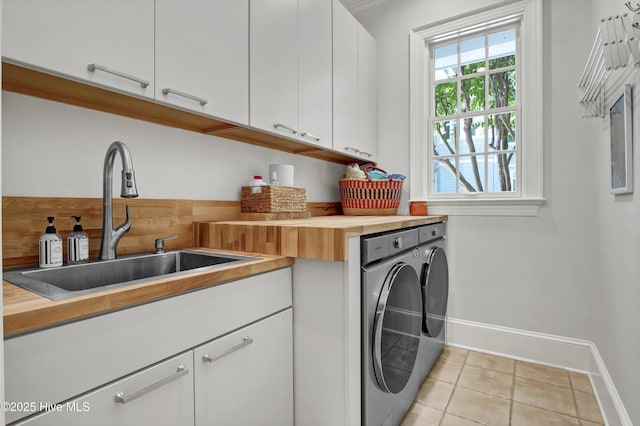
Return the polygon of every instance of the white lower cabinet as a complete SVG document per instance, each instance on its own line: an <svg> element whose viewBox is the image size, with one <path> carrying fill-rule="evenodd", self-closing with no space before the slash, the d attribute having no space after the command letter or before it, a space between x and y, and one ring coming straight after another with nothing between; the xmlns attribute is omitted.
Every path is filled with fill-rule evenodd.
<svg viewBox="0 0 640 426"><path fill-rule="evenodd" d="M165 361L68 402L51 405L45 413L19 423L19 425L43 426L128 425L164 425L169 426L193 424L193 362L192 351Z"/></svg>
<svg viewBox="0 0 640 426"><path fill-rule="evenodd" d="M5 364L5 398L16 410L6 409L6 421L13 426L99 425L114 426L147 425L226 425L293 425L293 392L292 291L291 268L283 268L173 297L4 340Z"/></svg>
<svg viewBox="0 0 640 426"><path fill-rule="evenodd" d="M117 426L140 425L165 425L169 426L194 424L198 426L215 425L234 426L269 425L280 426L293 425L293 391L292 312L291 308L153 366L68 402L53 404L43 413L16 424L32 426L75 426L94 425Z"/></svg>
<svg viewBox="0 0 640 426"><path fill-rule="evenodd" d="M194 350L195 392L195 426L216 425L232 426L269 425L279 426L293 425L293 389L292 312L290 308L285 311L202 346Z"/></svg>

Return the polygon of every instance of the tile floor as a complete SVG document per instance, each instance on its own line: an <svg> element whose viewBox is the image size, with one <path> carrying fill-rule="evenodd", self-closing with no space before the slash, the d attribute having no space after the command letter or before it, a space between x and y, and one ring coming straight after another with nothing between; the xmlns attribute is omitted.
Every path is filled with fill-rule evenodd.
<svg viewBox="0 0 640 426"><path fill-rule="evenodd" d="M536 426L565 425L587 426L600 425L604 423L588 377L583 374L571 372L561 369L504 358L447 346L442 355L423 384L414 403L405 417L402 426L465 426L490 425Z"/></svg>

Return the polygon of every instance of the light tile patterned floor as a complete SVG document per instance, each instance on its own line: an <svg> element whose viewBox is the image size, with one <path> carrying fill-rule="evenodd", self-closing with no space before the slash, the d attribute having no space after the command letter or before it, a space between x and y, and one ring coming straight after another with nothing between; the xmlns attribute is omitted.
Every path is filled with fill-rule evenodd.
<svg viewBox="0 0 640 426"><path fill-rule="evenodd" d="M475 426L479 425L504 426L539 426L564 425L587 426L600 425L604 423L588 377L583 374L571 372L561 369L504 358L447 346L442 355L423 384L414 403L405 417L402 426Z"/></svg>

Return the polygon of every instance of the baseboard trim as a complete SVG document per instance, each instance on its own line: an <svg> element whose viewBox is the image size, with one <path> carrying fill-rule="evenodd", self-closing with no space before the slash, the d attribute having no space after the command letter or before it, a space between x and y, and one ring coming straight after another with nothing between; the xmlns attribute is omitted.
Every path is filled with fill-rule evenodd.
<svg viewBox="0 0 640 426"><path fill-rule="evenodd" d="M454 346L525 361L563 368L588 374L590 378L607 425L612 426L633 426L627 412L595 344L591 341L571 338L464 320L448 317L447 322L447 344Z"/></svg>
<svg viewBox="0 0 640 426"><path fill-rule="evenodd" d="M593 388L594 387L597 398L608 426L633 426L632 422L601 356L595 344L592 342L591 355L591 367L589 374Z"/></svg>

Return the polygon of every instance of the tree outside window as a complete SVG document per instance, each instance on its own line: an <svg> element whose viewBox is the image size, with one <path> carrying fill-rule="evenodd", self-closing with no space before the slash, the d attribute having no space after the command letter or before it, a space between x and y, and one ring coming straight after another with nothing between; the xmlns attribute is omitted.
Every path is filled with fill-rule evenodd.
<svg viewBox="0 0 640 426"><path fill-rule="evenodd" d="M517 92L517 27L511 27L490 30L483 33L432 46L434 88L433 93L433 115L430 120L432 131L432 173L434 193L448 193L515 192L517 188L518 117Z"/></svg>

